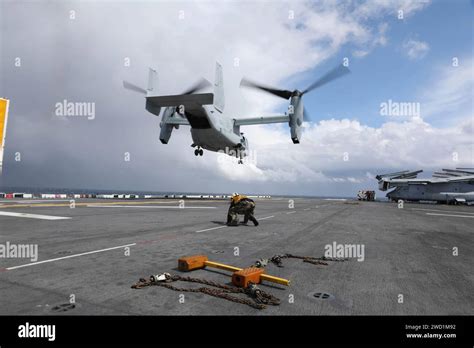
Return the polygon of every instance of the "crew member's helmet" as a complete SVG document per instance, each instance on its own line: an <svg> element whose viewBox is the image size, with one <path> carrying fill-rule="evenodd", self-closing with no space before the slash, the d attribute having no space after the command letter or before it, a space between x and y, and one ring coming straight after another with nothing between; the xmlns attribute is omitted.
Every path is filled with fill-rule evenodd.
<svg viewBox="0 0 474 348"><path fill-rule="evenodd" d="M239 195L238 193L234 192L233 194L232 192L232 197L235 197Z"/></svg>

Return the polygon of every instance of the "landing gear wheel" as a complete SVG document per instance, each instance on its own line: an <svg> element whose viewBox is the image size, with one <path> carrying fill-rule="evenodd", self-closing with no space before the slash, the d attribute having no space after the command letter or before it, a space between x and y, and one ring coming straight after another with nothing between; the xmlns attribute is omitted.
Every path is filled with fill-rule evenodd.
<svg viewBox="0 0 474 348"><path fill-rule="evenodd" d="M202 156L203 156L203 151L201 148L199 151L199 155Z"/></svg>
<svg viewBox="0 0 474 348"><path fill-rule="evenodd" d="M196 148L194 152L195 156L198 156L199 154L199 150L197 149Z"/></svg>
<svg viewBox="0 0 474 348"><path fill-rule="evenodd" d="M241 158L238 162L238 164L243 164L243 162Z"/></svg>

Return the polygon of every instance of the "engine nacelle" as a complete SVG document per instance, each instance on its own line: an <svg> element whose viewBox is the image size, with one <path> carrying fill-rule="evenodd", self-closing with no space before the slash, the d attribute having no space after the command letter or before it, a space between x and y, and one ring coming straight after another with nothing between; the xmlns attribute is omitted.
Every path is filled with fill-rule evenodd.
<svg viewBox="0 0 474 348"><path fill-rule="evenodd" d="M303 119L304 117L304 110L303 101L301 97L297 95L291 96L290 107L288 113L290 118L289 123L291 134L291 138L294 144L298 144L301 139Z"/></svg>
<svg viewBox="0 0 474 348"><path fill-rule="evenodd" d="M167 124L166 121L169 118L173 115L175 111L175 107L168 107L164 110L160 124L161 131L160 132L160 140L163 144L167 144L171 136L173 128L176 126L172 124Z"/></svg>

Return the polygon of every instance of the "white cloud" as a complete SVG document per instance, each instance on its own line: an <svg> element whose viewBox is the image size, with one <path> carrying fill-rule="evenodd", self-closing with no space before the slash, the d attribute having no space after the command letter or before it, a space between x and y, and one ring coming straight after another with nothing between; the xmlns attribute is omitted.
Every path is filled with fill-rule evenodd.
<svg viewBox="0 0 474 348"><path fill-rule="evenodd" d="M474 117L473 105L472 103L474 92L474 58L470 57L459 57L457 61L458 66L453 66L450 60L444 66L438 67L434 70L432 81L429 82L429 88L423 88L419 93L421 102L421 112L424 119L430 119L440 121L445 124L452 124L466 117Z"/></svg>
<svg viewBox="0 0 474 348"><path fill-rule="evenodd" d="M368 50L356 50L352 52L353 56L358 58L362 58L366 56L370 53Z"/></svg>
<svg viewBox="0 0 474 348"><path fill-rule="evenodd" d="M385 23L381 23L378 27L377 33L374 33L374 35L370 43L368 43L364 49L358 49L353 51L352 53L354 57L358 58L362 58L369 54L372 50L378 46L384 46L387 44L388 40L386 34L389 28L389 27L388 23L384 22Z"/></svg>
<svg viewBox="0 0 474 348"><path fill-rule="evenodd" d="M356 8L355 13L362 17L379 17L388 15L393 17L398 18L398 11L403 11L403 17L406 18L411 16L418 11L422 10L432 2L429 0L373 0L365 2L355 4Z"/></svg>
<svg viewBox="0 0 474 348"><path fill-rule="evenodd" d="M345 182L360 183L376 176L367 171L371 168L390 169L398 170L415 168L434 169L443 167L472 166L474 158L472 141L474 134L472 119L467 119L459 125L448 128L436 128L418 118L401 123L387 122L379 128L366 126L357 121L345 119L339 120L334 119L322 121L307 128L301 144L293 145L287 134L288 130L278 127L261 126L244 128L251 141L250 145L257 153L257 165L238 165L235 160L223 166L218 167L221 173L230 179L239 180L256 180L280 182ZM352 175L343 176L331 173L360 173L359 178ZM458 161L454 161L453 153L457 153ZM344 162L344 153L348 154L348 160Z"/></svg>
<svg viewBox="0 0 474 348"><path fill-rule="evenodd" d="M430 48L427 42L420 41L413 39L408 39L403 43L402 47L404 51L404 53L409 59L413 60L417 60L423 58L428 52Z"/></svg>

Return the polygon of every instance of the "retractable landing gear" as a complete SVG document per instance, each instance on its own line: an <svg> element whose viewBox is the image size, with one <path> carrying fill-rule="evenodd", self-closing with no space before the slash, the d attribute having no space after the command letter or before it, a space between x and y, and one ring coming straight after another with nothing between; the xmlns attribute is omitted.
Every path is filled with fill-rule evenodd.
<svg viewBox="0 0 474 348"><path fill-rule="evenodd" d="M239 159L238 164L243 164L243 158L244 156L243 151L239 150L238 149L237 155Z"/></svg>
<svg viewBox="0 0 474 348"><path fill-rule="evenodd" d="M203 156L203 149L199 147L194 151L195 156Z"/></svg>

